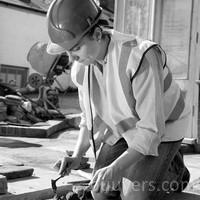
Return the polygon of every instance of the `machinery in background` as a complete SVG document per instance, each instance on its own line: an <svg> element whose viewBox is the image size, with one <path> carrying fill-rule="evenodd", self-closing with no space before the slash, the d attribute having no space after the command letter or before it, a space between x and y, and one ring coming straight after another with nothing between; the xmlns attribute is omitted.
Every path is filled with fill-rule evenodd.
<svg viewBox="0 0 200 200"><path fill-rule="evenodd" d="M69 73L71 65L68 55L65 53L61 55L51 55L47 54L46 50L47 44L42 42L36 42L30 49L27 55L27 60L30 64L33 70L30 75L28 79L28 85L34 90L39 92L36 98L31 98L24 95L23 88L21 88L17 91L13 88L6 85L0 82L0 125L5 123L9 124L30 126L35 123L42 122L51 119L63 118L65 117L59 110L59 100L58 95L60 90L64 91L63 84L66 84L68 82L65 77L64 82L60 83L57 79L60 75ZM114 0L99 0L99 4L103 9L101 21L103 26L106 28L113 28L114 8ZM58 87L55 87L55 82Z"/></svg>
<svg viewBox="0 0 200 200"><path fill-rule="evenodd" d="M58 96L59 92L57 88L52 88L52 84L56 81L56 77L63 73L70 67L69 64L68 56L65 54L57 56L51 56L46 53L46 48L44 43L36 43L30 50L28 54L27 59L30 63L33 68L36 72L30 74L28 81L28 85L29 85L38 92L37 97L31 97L22 93L20 89L16 90L10 86L0 83L0 125L10 124L11 125L27 126L31 126L36 123L40 122L44 122L48 120L55 119L63 119L66 117L59 111L59 98Z"/></svg>
<svg viewBox="0 0 200 200"><path fill-rule="evenodd" d="M46 113L42 112L37 109L37 113L41 115L42 118L47 118L45 117L49 116L49 112L51 111L51 116L64 117L64 115L60 112L59 107L59 92L58 88L55 88L51 86L56 82L62 89L62 85L57 79L58 76L70 69L71 65L68 55L66 53L59 55L51 55L47 54L46 49L47 43L37 42L31 48L27 56L27 60L28 60L32 67L36 72L30 74L28 78L28 84L33 88L38 91L38 96L34 99L34 103L41 108L43 108L43 110L47 111Z"/></svg>
<svg viewBox="0 0 200 200"><path fill-rule="evenodd" d="M64 54L57 56L57 57L50 68L49 69L46 74L37 73L37 72L31 74L28 79L28 84L33 88L39 91L39 93L36 101L39 105L44 107L46 109L50 108L53 109L57 109L59 106L59 101L58 96L59 92L57 88L52 88L53 83L56 81L59 86L60 84L60 88L62 88L62 86L56 78L67 70L69 69L69 63L68 56L65 54Z"/></svg>

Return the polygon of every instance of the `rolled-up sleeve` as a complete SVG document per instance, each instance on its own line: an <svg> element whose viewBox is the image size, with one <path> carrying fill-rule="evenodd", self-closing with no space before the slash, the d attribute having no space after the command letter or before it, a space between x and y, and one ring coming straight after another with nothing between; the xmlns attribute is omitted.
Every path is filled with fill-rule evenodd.
<svg viewBox="0 0 200 200"><path fill-rule="evenodd" d="M145 56L138 72L136 76L133 80L132 85L133 92L136 100L136 104L135 109L140 119L136 123L136 127L124 133L124 137L130 147L145 155L149 155L158 156L158 147L160 143L162 135L164 134L165 130L164 104L163 97L164 99L163 88L163 73L161 60L159 60L159 53L152 48L147 52Z"/></svg>

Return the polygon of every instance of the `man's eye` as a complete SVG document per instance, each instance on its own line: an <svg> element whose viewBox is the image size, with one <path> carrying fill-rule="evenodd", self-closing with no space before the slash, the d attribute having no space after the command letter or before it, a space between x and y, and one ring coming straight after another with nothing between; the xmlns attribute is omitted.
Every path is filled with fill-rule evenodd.
<svg viewBox="0 0 200 200"><path fill-rule="evenodd" d="M74 47L71 51L74 51L72 52L80 50L80 46L78 46Z"/></svg>

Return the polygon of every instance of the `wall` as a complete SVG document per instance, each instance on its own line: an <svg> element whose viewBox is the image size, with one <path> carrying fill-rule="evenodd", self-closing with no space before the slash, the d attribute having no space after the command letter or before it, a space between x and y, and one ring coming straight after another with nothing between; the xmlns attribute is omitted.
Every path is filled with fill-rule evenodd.
<svg viewBox="0 0 200 200"><path fill-rule="evenodd" d="M27 54L30 48L35 42L40 41L47 42L48 40L47 32L46 27L46 21L45 14L24 9L11 6L0 5L0 64L16 65L17 66L30 67L30 65L26 59Z"/></svg>
<svg viewBox="0 0 200 200"><path fill-rule="evenodd" d="M41 13L12 6L7 6L3 4L0 4L0 64L17 66L29 68L29 74L36 71L32 69L30 64L27 60L27 55L30 49L35 43L39 41L47 43L48 41L48 35L46 25L46 17L45 13ZM62 86L61 90L65 89L69 87L75 87L71 80L69 74L65 74L58 78L58 80Z"/></svg>

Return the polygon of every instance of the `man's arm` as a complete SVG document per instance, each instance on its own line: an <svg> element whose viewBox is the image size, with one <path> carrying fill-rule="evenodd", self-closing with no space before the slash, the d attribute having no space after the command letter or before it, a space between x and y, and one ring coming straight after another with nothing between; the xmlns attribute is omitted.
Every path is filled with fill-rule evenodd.
<svg viewBox="0 0 200 200"><path fill-rule="evenodd" d="M89 184L93 191L98 193L99 192L106 192L114 190L118 187L122 177L124 176L124 172L131 166L135 164L141 160L141 159L145 156L134 149L129 147L124 153L108 166L100 169L96 171L90 183Z"/></svg>
<svg viewBox="0 0 200 200"><path fill-rule="evenodd" d="M135 164L143 158L144 156L143 154L139 152L134 149L129 147L122 155L121 153L121 156L116 159L116 160L110 165L114 167L116 171L121 172L122 172L126 169Z"/></svg>
<svg viewBox="0 0 200 200"><path fill-rule="evenodd" d="M87 132L87 128L83 126L82 126L80 130L79 135L75 148L74 152L72 156L73 157L68 156L64 156L63 158L59 160L55 163L54 168L58 170L60 175L68 175L72 169L76 169L80 166L81 158L85 153L88 149L90 145L89 140L88 134Z"/></svg>
<svg viewBox="0 0 200 200"><path fill-rule="evenodd" d="M84 126L80 128L78 139L75 147L74 152L72 156L73 157L81 158L86 152L89 148L90 147L89 136L87 127Z"/></svg>

